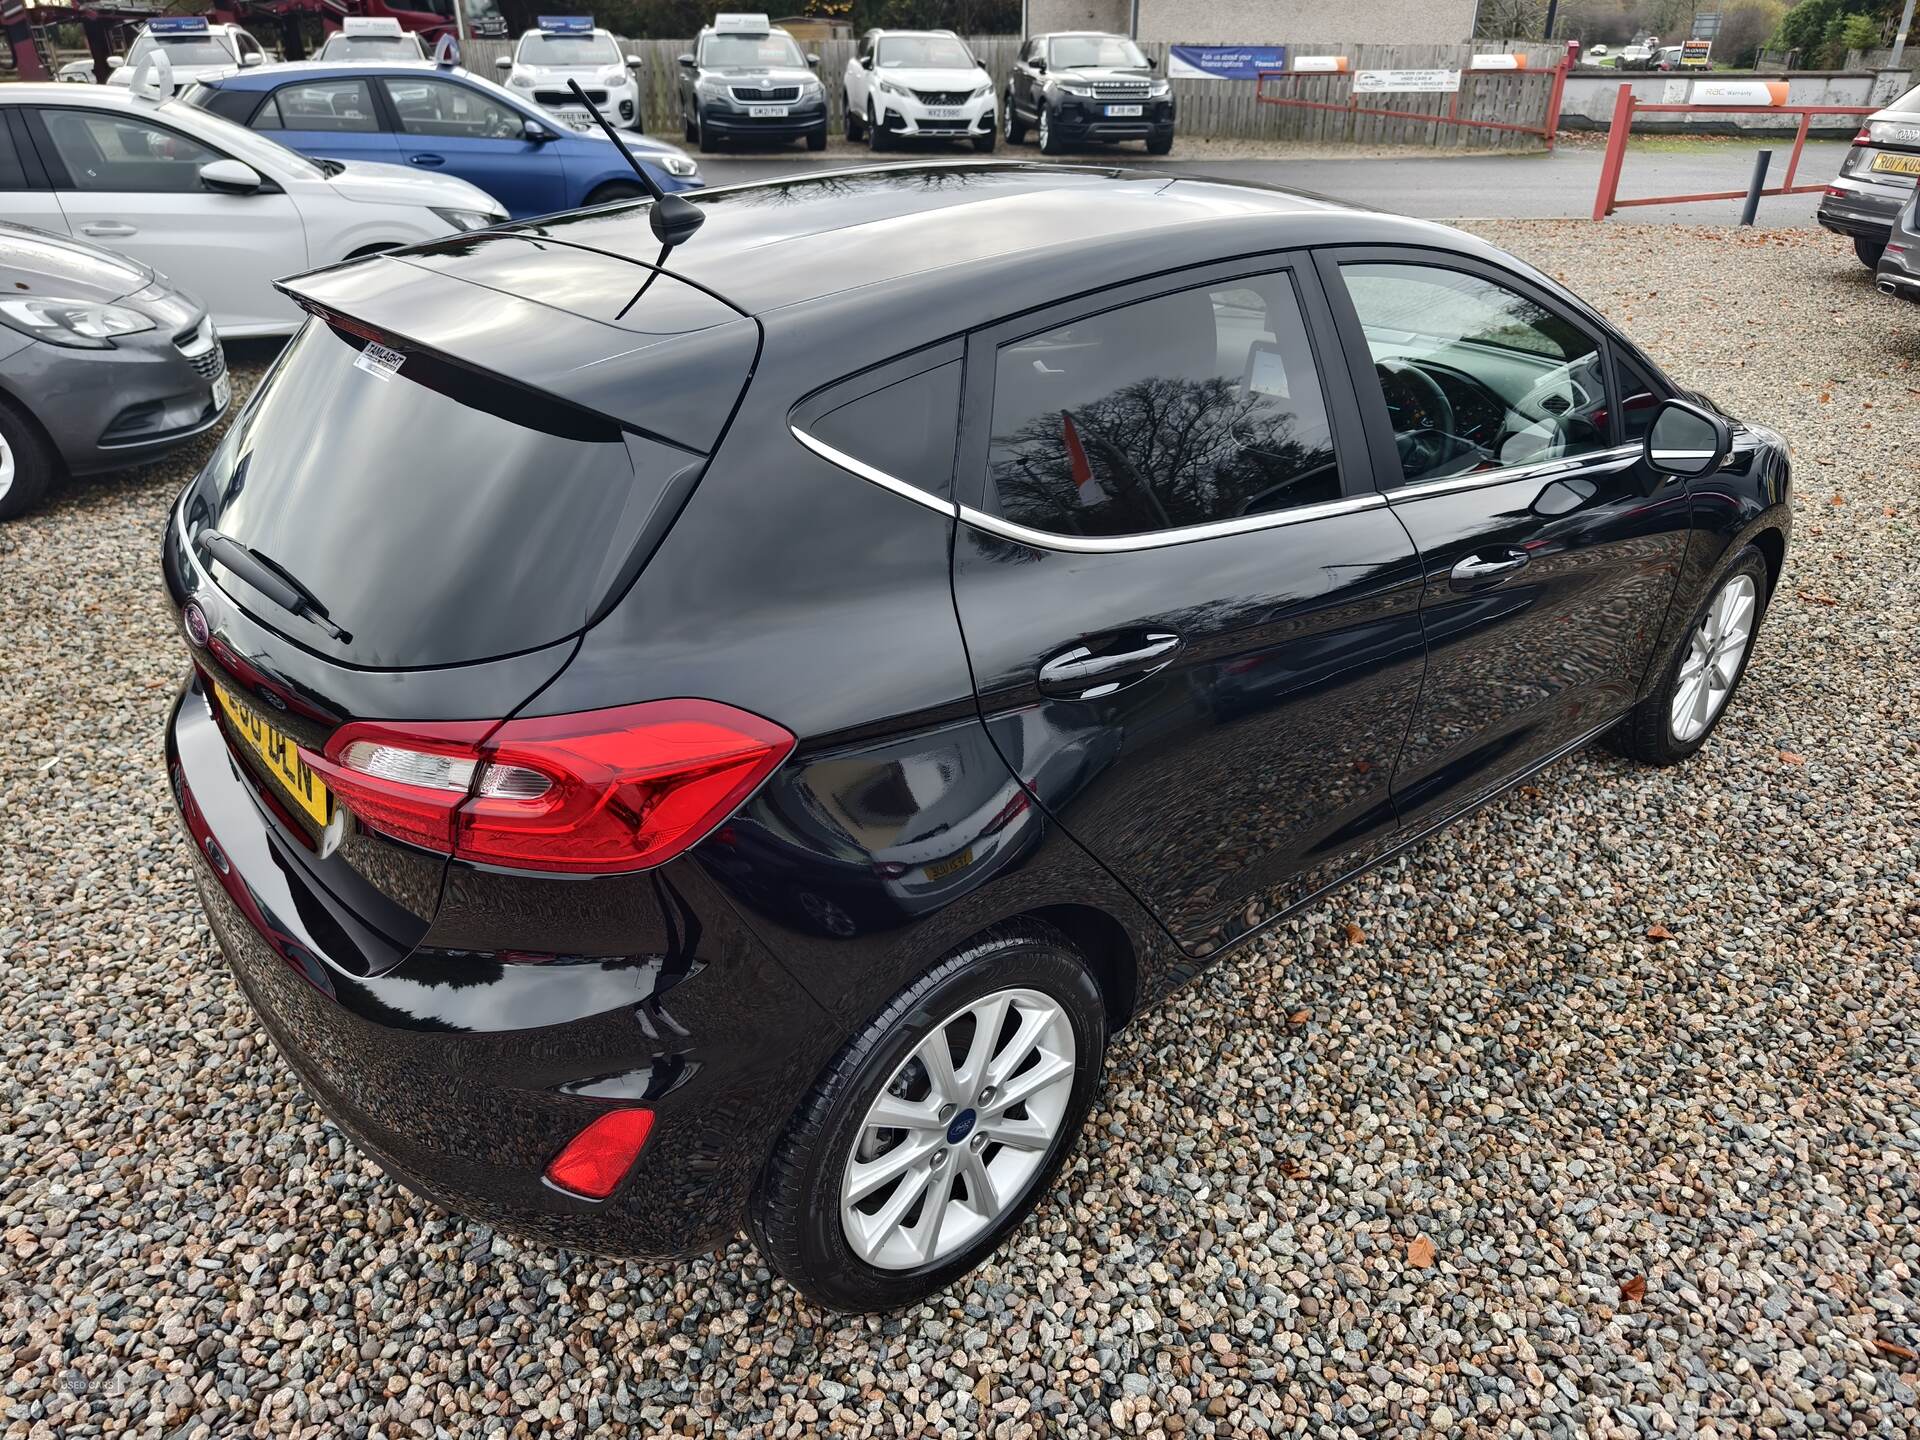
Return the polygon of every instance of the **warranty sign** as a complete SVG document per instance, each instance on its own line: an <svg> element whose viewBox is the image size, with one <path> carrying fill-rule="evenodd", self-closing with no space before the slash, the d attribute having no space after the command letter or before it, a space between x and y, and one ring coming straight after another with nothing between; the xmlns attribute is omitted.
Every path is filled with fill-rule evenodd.
<svg viewBox="0 0 1920 1440"><path fill-rule="evenodd" d="M1353 73L1352 93L1458 92L1462 73L1456 69L1426 69L1422 70L1363 70Z"/></svg>

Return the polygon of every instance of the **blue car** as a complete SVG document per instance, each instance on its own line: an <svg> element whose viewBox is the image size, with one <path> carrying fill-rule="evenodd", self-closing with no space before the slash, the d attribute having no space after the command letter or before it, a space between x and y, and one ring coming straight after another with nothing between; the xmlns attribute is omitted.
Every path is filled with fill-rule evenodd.
<svg viewBox="0 0 1920 1440"><path fill-rule="evenodd" d="M410 165L467 180L497 198L516 220L644 194L625 158L600 133L575 133L563 119L464 69L430 63L340 63L306 62L257 67L198 82L184 97L187 102L254 129L309 157ZM678 148L636 133L621 132L623 142L665 192L702 187L697 164Z"/></svg>

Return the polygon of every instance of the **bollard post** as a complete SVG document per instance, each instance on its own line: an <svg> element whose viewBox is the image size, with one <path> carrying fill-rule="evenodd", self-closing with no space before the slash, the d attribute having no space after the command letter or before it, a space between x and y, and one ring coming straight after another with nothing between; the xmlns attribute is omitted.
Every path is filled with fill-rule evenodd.
<svg viewBox="0 0 1920 1440"><path fill-rule="evenodd" d="M1740 221L1740 226L1752 226L1755 222L1759 203L1763 192L1772 154L1771 149L1761 149L1757 152L1754 169L1747 192Z"/></svg>

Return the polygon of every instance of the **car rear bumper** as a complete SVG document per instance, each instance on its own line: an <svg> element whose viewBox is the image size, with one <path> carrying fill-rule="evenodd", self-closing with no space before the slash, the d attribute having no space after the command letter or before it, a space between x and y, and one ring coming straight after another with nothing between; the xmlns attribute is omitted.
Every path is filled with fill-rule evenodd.
<svg viewBox="0 0 1920 1440"><path fill-rule="evenodd" d="M711 1248L733 1234L772 1141L830 1053L836 1030L805 992L742 927L696 866L669 866L649 876L682 944L626 955L566 956L419 947L394 963L395 946L318 885L289 847L299 843L257 801L195 676L182 687L170 717L165 747L169 781L193 850L196 886L219 947L275 1045L333 1121L393 1178L455 1212L517 1233L602 1253L664 1258ZM654 1111L654 1129L633 1170L607 1200L596 1202L552 1187L542 1173L563 1146L603 1112L636 1104Z"/></svg>
<svg viewBox="0 0 1920 1440"><path fill-rule="evenodd" d="M1848 177L1839 177L1831 181L1817 208L1816 216L1821 226L1835 233L1877 240L1886 240L1901 209L1911 196L1911 191L1854 180Z"/></svg>
<svg viewBox="0 0 1920 1440"><path fill-rule="evenodd" d="M1915 264L1890 249L1882 258L1876 272L1876 285L1880 292L1920 304L1920 272Z"/></svg>

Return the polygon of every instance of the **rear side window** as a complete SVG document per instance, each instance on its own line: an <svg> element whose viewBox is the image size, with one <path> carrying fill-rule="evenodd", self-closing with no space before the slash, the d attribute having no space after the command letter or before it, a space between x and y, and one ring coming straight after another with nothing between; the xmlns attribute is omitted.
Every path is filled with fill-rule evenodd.
<svg viewBox="0 0 1920 1440"><path fill-rule="evenodd" d="M1158 532L1273 512L1339 498L1340 482L1324 394L1290 273L1278 272L1140 301L1003 345L997 355L988 465L993 495L1003 517L1034 529L1069 535L1113 537Z"/></svg>
<svg viewBox="0 0 1920 1440"><path fill-rule="evenodd" d="M663 498L683 496L700 463L697 455L623 431L611 422L423 354L409 354L393 369L359 340L314 321L308 325L198 479L187 507L187 526L212 525L299 579L327 608L349 641L331 642L266 601L247 605L258 617L324 653L373 667L434 666L492 657L544 645L580 628L627 578ZM240 583L223 574L220 581L247 604Z"/></svg>
<svg viewBox="0 0 1920 1440"><path fill-rule="evenodd" d="M796 421L807 434L865 464L945 500L950 496L960 396L961 364L958 359L917 370L912 360L867 373L818 397L796 413Z"/></svg>
<svg viewBox="0 0 1920 1440"><path fill-rule="evenodd" d="M434 79L418 79L411 76L404 82L384 81L386 92L397 113L402 133L440 138L486 139L521 138L525 122L519 113L490 96L457 83ZM294 122L283 110L283 118L291 128Z"/></svg>
<svg viewBox="0 0 1920 1440"><path fill-rule="evenodd" d="M376 132L378 123L369 86L365 80L347 79L311 82L281 87L273 97L281 127L292 130L349 133ZM254 128L263 128L257 119Z"/></svg>
<svg viewBox="0 0 1920 1440"><path fill-rule="evenodd" d="M19 190L27 188L25 175L10 126L4 113L0 113L0 190Z"/></svg>

